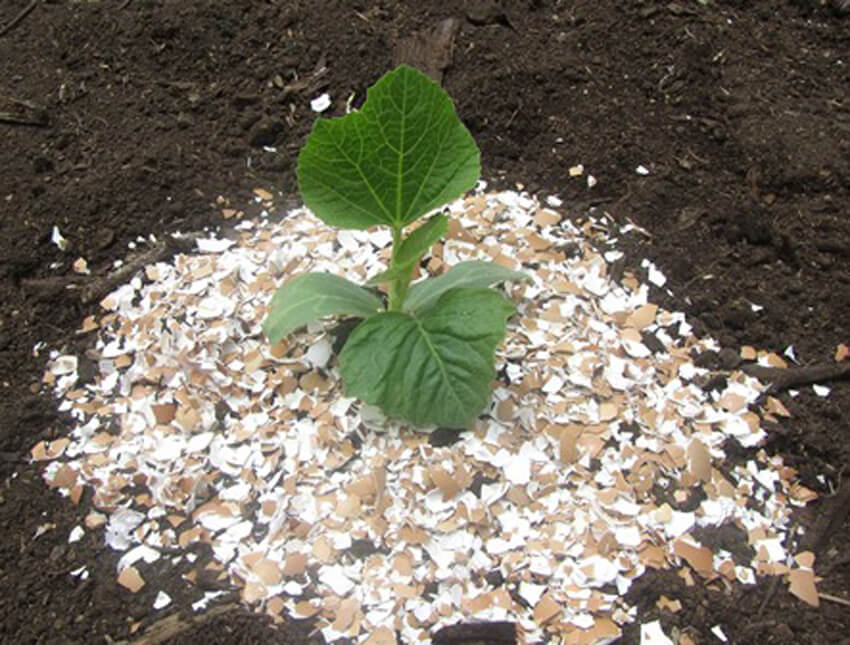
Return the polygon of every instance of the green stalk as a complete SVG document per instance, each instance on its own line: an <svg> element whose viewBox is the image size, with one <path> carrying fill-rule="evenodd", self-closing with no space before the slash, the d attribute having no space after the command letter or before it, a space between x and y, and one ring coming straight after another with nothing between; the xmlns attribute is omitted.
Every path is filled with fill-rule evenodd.
<svg viewBox="0 0 850 645"><path fill-rule="evenodd" d="M390 282L389 288L388 311L401 311L410 283L415 265L414 263L398 277ZM402 240L402 231L400 227L393 227L393 242L390 267L391 270L397 266L397 259L401 248Z"/></svg>

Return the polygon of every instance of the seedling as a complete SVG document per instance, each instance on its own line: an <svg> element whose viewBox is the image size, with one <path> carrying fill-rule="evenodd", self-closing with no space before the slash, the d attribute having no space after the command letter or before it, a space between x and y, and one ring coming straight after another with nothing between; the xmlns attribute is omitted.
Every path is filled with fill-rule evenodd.
<svg viewBox="0 0 850 645"><path fill-rule="evenodd" d="M387 309L375 292L335 275L309 272L286 281L273 297L263 331L274 344L299 327L326 315L362 316L344 346L338 360L345 394L381 408L389 416L403 418L417 426L465 427L487 404L494 372L494 350L505 334L507 320L516 309L503 295L486 287L500 281L526 279L525 275L488 262L474 261L458 263L443 275L410 285L414 271L426 251L448 232L448 218L442 213L433 214L421 226L405 233L408 226L473 188L480 174L480 152L469 132L457 116L451 98L436 84L415 69L403 65L383 76L369 91L361 110L336 119L318 119L298 158L298 184L305 205L326 224L355 230L384 225L391 229L393 243L389 268L370 279L366 285L388 284Z"/></svg>

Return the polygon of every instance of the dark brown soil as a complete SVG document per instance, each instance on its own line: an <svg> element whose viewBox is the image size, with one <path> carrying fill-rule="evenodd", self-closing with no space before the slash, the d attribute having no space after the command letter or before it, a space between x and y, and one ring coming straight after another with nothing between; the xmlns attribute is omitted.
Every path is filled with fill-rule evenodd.
<svg viewBox="0 0 850 645"><path fill-rule="evenodd" d="M630 220L647 230L643 243L629 248L629 264L648 256L668 275L673 297L659 291L656 301L689 314L695 326L735 351L744 343L781 352L791 344L801 364L830 363L837 344L850 341L850 19L839 0L743 0L607 2L588 0L517 0L500 7L486 1L323 0L174 2L163 0L90 1L44 0L11 25L30 0L4 0L0 8L0 180L0 533L0 640L5 643L108 643L135 638L128 629L186 609L202 592L163 566L157 585L175 598L169 609L153 613L151 593L128 594L114 582L116 556L93 534L69 546L68 533L86 514L86 499L77 507L48 490L28 458L33 443L68 431L49 395L37 395L46 354L33 346L81 348L73 332L96 305L83 306L71 291L46 287L40 278L73 276L70 263L83 255L96 275L103 274L136 237L220 225L219 194L246 203L254 186L277 186L295 199L294 158L314 120L308 100L328 90L339 114L350 94L360 104L366 88L392 66L398 40L454 16L461 24L444 84L483 151L484 176L493 184L560 196L575 216L595 204L623 224ZM827 600L812 609L769 580L723 593L685 586L675 574L647 573L629 594L644 621L659 617L667 633L686 630L696 643L714 643L710 628L719 624L733 643L839 643L850 633L848 607ZM850 459L850 384L838 381L825 399L805 387L796 398L782 397L794 418L771 431L767 449L780 454L822 498L797 517L818 557L819 591L845 598L850 596L850 523L841 476ZM189 625L173 643L319 643L305 622L272 627L263 619L238 609ZM579 162L600 181L592 190L567 172ZM660 593L682 601L677 615L654 608ZM71 251L64 253L49 241L54 224L70 240ZM68 572L85 565L91 576L82 582ZM639 641L636 625L623 641ZM640 163L651 171L647 177L634 172ZM53 526L34 539L38 526Z"/></svg>

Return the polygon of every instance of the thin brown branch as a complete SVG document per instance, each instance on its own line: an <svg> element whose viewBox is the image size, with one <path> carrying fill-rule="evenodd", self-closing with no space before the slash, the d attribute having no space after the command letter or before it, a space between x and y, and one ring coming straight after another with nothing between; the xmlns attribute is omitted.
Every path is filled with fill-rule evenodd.
<svg viewBox="0 0 850 645"><path fill-rule="evenodd" d="M0 28L0 37L4 36L20 23L38 4L39 0L33 0L23 9L8 23L4 26Z"/></svg>
<svg viewBox="0 0 850 645"><path fill-rule="evenodd" d="M195 237L181 239L167 238L150 248L131 258L119 268L81 288L80 299L83 304L88 304L99 300L119 286L130 280L137 272L141 271L144 267L166 259L176 251L188 250L194 245Z"/></svg>
<svg viewBox="0 0 850 645"><path fill-rule="evenodd" d="M22 116L9 112L0 112L0 122L19 125L23 125L44 126L48 124L47 119L40 115L39 117L35 118Z"/></svg>
<svg viewBox="0 0 850 645"><path fill-rule="evenodd" d="M222 614L238 609L239 605L235 603L229 603L214 607L199 616L191 616L187 618L178 613L172 614L152 624L141 637L131 642L134 645L157 645L170 642L181 634L194 628L204 622Z"/></svg>
<svg viewBox="0 0 850 645"><path fill-rule="evenodd" d="M131 257L120 267L106 275L87 278L79 276L57 276L46 278L23 279L22 287L38 294L42 299L60 296L67 291L72 291L77 294L82 305L98 301L121 285L129 281L135 275L149 265L166 260L175 253L192 251L198 235L188 235L180 238L168 238Z"/></svg>
<svg viewBox="0 0 850 645"><path fill-rule="evenodd" d="M819 592L818 594L819 598L832 602L844 605L850 607L850 600L828 594L827 593Z"/></svg>
<svg viewBox="0 0 850 645"><path fill-rule="evenodd" d="M775 368L752 364L745 365L740 369L745 373L769 384L766 394L782 391L791 388L805 385L850 378L850 363L846 364L838 364L816 365L804 367L784 368Z"/></svg>

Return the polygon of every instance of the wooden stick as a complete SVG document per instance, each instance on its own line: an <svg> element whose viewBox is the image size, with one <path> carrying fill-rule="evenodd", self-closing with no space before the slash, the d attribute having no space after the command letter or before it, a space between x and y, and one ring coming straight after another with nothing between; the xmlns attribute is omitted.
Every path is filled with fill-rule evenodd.
<svg viewBox="0 0 850 645"><path fill-rule="evenodd" d="M23 279L22 283L23 287L39 294L42 299L56 297L62 295L67 291L74 291L78 296L81 303L86 305L99 300L122 284L129 281L135 274L141 271L147 266L167 259L174 254L191 252L200 233L192 233L179 238L166 237L153 246L130 257L119 267L106 275L87 278L79 276L57 276L46 278Z"/></svg>
<svg viewBox="0 0 850 645"><path fill-rule="evenodd" d="M186 618L179 613L172 614L154 623L147 628L142 636L132 641L133 645L159 645L163 643L171 642L174 638L208 620L225 613L238 609L239 605L234 602L213 607L203 614Z"/></svg>
<svg viewBox="0 0 850 645"><path fill-rule="evenodd" d="M745 373L769 384L765 393L772 393L798 386L834 380L850 378L850 363L846 364L838 364L816 365L806 367L784 368L776 368L753 364L744 365L741 370Z"/></svg>
<svg viewBox="0 0 850 645"><path fill-rule="evenodd" d="M824 508L820 508L816 519L807 536L809 540L813 541L812 548L816 554L820 554L827 545L831 537L838 532L850 512L850 481L845 480L838 492L823 504Z"/></svg>
<svg viewBox="0 0 850 645"><path fill-rule="evenodd" d="M112 272L95 280L81 289L80 298L83 304L87 304L97 301L131 278L146 266L163 260L176 252L188 252L194 245L196 237L186 237L179 239L168 237L150 248L131 258L124 264Z"/></svg>
<svg viewBox="0 0 850 645"><path fill-rule="evenodd" d="M16 112L0 111L0 122L4 122L18 124L44 126L49 124L49 118L45 108L30 101L18 99L0 94L0 103L8 103L13 105L20 106L31 112L31 115L22 114L21 111Z"/></svg>
<svg viewBox="0 0 850 645"><path fill-rule="evenodd" d="M504 621L496 622L474 623L462 623L444 627L433 635L433 641L435 645L446 645L450 643L488 643L494 645L501 643L517 643L517 628L515 623Z"/></svg>
<svg viewBox="0 0 850 645"><path fill-rule="evenodd" d="M10 112L0 112L0 122L22 125L44 126L48 124L48 121L42 116L36 119L20 116Z"/></svg>
<svg viewBox="0 0 850 645"><path fill-rule="evenodd" d="M22 21L38 4L39 0L32 0L23 10L8 23L0 29L0 37L4 36Z"/></svg>
<svg viewBox="0 0 850 645"><path fill-rule="evenodd" d="M415 33L397 42L394 49L393 58L394 64L406 63L421 70L436 82L441 83L443 78L444 70L451 64L455 40L460 28L460 21L455 18L447 18L429 29Z"/></svg>
<svg viewBox="0 0 850 645"><path fill-rule="evenodd" d="M818 594L819 598L840 604L850 607L850 600L828 594L827 593L819 592Z"/></svg>

